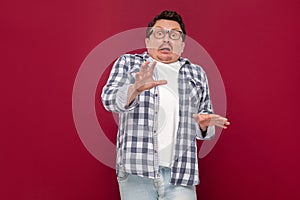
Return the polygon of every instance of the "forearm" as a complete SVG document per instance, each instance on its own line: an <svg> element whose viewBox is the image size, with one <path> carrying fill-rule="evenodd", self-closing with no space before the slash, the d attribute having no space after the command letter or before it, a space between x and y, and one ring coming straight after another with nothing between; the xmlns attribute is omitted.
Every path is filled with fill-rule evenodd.
<svg viewBox="0 0 300 200"><path fill-rule="evenodd" d="M127 97L127 101L126 106L129 106L136 98L139 94L139 93L136 89L134 84L130 85L128 88Z"/></svg>

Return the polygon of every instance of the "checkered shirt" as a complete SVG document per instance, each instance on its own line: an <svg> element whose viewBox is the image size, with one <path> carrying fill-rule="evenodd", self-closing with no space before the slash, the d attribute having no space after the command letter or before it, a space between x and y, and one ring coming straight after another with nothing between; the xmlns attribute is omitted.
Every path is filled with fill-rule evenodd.
<svg viewBox="0 0 300 200"><path fill-rule="evenodd" d="M147 60L153 61L146 51L144 54L126 54L121 56L114 64L107 82L102 91L102 101L105 108L109 111L119 113L119 126L117 138L117 170L123 170L128 173L144 177L155 178L159 178L159 168L157 132L158 124L157 120L159 109L159 86L145 91L138 95L134 101L127 107L127 95L128 87L135 82L135 73L139 71L142 64ZM199 66L191 63L187 58L179 58L181 67L179 71L178 80L179 106L179 118L178 129L175 140L173 160L171 166L171 178L170 183L176 185L195 185L199 184L197 151L197 144L196 139L202 139L204 140L212 138L214 134L214 127L208 127L213 131L208 131L206 135L202 135L198 125L193 118L192 115L196 113L213 113L209 92L208 82L205 71ZM154 79L159 79L156 69L153 71Z"/></svg>

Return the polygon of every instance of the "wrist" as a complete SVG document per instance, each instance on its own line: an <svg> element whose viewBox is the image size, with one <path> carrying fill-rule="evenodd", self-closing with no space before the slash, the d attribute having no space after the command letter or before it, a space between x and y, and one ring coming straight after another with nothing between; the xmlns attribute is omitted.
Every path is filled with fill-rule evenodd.
<svg viewBox="0 0 300 200"><path fill-rule="evenodd" d="M206 126L204 126L200 124L199 126L202 132L206 132L208 127Z"/></svg>
<svg viewBox="0 0 300 200"><path fill-rule="evenodd" d="M140 94L136 88L135 84L133 84L129 86L128 90L127 105L129 105L136 97L137 96Z"/></svg>

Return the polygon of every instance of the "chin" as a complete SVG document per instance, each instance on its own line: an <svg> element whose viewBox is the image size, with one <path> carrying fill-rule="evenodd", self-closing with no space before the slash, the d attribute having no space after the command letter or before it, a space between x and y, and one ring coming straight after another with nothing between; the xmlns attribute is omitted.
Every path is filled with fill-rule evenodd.
<svg viewBox="0 0 300 200"><path fill-rule="evenodd" d="M170 55L160 55L156 58L159 58L157 59L164 63L169 63L174 62L178 60L178 57L177 57Z"/></svg>
<svg viewBox="0 0 300 200"><path fill-rule="evenodd" d="M159 57L158 56L158 60L164 63L171 62L172 60L172 58L163 56Z"/></svg>

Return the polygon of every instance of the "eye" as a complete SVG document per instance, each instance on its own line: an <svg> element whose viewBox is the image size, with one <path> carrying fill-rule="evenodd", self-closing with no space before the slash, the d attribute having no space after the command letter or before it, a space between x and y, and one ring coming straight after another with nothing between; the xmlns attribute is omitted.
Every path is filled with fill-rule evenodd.
<svg viewBox="0 0 300 200"><path fill-rule="evenodd" d="M177 38L178 34L179 33L173 32L171 34L171 38Z"/></svg>
<svg viewBox="0 0 300 200"><path fill-rule="evenodd" d="M160 37L164 36L164 32L161 30L157 30L156 32L156 36L159 37Z"/></svg>
<svg viewBox="0 0 300 200"><path fill-rule="evenodd" d="M176 31L171 31L170 34L170 38L175 39L176 40L180 38L180 32Z"/></svg>

